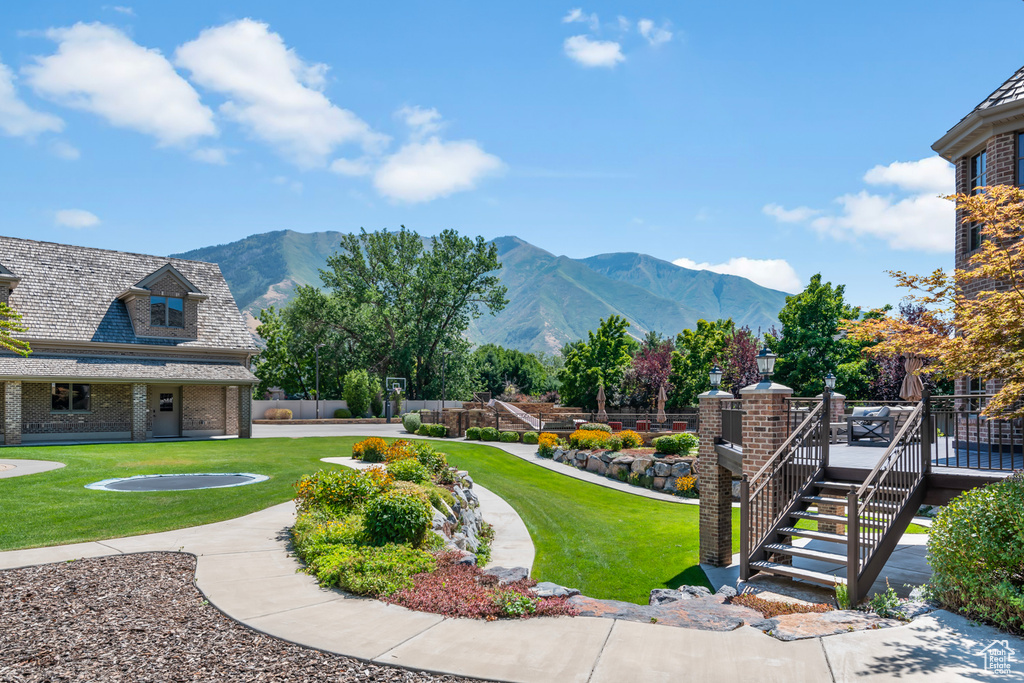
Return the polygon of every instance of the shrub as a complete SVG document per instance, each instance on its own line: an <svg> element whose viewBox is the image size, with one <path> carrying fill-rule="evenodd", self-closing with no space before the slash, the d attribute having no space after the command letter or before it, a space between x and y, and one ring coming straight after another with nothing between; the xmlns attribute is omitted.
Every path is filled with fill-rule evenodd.
<svg viewBox="0 0 1024 683"><path fill-rule="evenodd" d="M311 475L305 475L294 485L296 492L295 501L299 513L317 511L338 515L347 513L357 510L371 499L376 498L393 487L393 478L381 468L376 467L366 470L358 471L346 468L342 470L321 470Z"/></svg>
<svg viewBox="0 0 1024 683"><path fill-rule="evenodd" d="M674 455L678 454L683 455L687 455L695 449L699 441L697 435L686 433L670 435L654 438L653 443L656 451L661 454Z"/></svg>
<svg viewBox="0 0 1024 683"><path fill-rule="evenodd" d="M432 571L436 566L436 560L429 553L403 545L388 544L381 547L342 545L335 546L327 553L316 558L309 566L323 586L336 586L352 593L376 596L385 596L414 587L411 577L422 572Z"/></svg>
<svg viewBox="0 0 1024 683"><path fill-rule="evenodd" d="M430 436L431 432L430 427L432 426L425 424L421 424L415 432L418 436Z"/></svg>
<svg viewBox="0 0 1024 683"><path fill-rule="evenodd" d="M447 437L448 433L448 427L442 424L434 424L429 426L431 427L429 436L439 438Z"/></svg>
<svg viewBox="0 0 1024 683"><path fill-rule="evenodd" d="M382 417L384 413L384 399L380 389L379 380L376 378L372 378L371 383L371 389L370 408L371 416L376 417Z"/></svg>
<svg viewBox="0 0 1024 683"><path fill-rule="evenodd" d="M577 449L584 449L591 450L605 448L608 441L611 437L611 433L603 430L590 430L578 429L570 435L569 442L571 447Z"/></svg>
<svg viewBox="0 0 1024 683"><path fill-rule="evenodd" d="M373 543L380 545L391 543L410 543L414 545L420 544L432 520L432 514L427 503L416 496L393 491L370 499L364 507L364 523L367 534Z"/></svg>
<svg viewBox="0 0 1024 683"><path fill-rule="evenodd" d="M388 471L396 481L414 482L420 484L430 481L430 474L425 466L420 463L418 459L412 458L399 460L388 464Z"/></svg>
<svg viewBox="0 0 1024 683"><path fill-rule="evenodd" d="M364 417L370 405L369 378L366 370L352 370L345 375L343 382L343 395L349 409L357 417Z"/></svg>
<svg viewBox="0 0 1024 683"><path fill-rule="evenodd" d="M688 455L697 449L699 443L699 439L697 435L692 433L681 433L676 436L677 440L683 445L680 452L681 455Z"/></svg>
<svg viewBox="0 0 1024 683"><path fill-rule="evenodd" d="M602 431L606 432L610 434L613 431L609 425L601 423L584 423L578 428L579 430L594 431Z"/></svg>
<svg viewBox="0 0 1024 683"><path fill-rule="evenodd" d="M358 514L350 514L340 518L336 518L322 512L309 512L298 515L292 530L292 538L296 553L306 563L312 562L315 558L328 552L335 546L342 544L349 545L362 544L365 540L365 536L362 516Z"/></svg>
<svg viewBox="0 0 1024 683"><path fill-rule="evenodd" d="M1024 474L1018 473L1003 481L965 492L940 509L934 519L928 543L929 563L933 571L932 584L934 596L944 605L973 618L987 621L1019 634L1024 630L1024 509Z"/></svg>
<svg viewBox="0 0 1024 683"><path fill-rule="evenodd" d="M417 457L417 452L414 446L410 442L403 440L396 440L389 445L386 454L386 462L391 463Z"/></svg>
<svg viewBox="0 0 1024 683"><path fill-rule="evenodd" d="M346 408L339 408L334 411L334 419L347 419L352 417L351 411Z"/></svg>
<svg viewBox="0 0 1024 683"><path fill-rule="evenodd" d="M414 445L417 460L432 474L436 475L448 467L446 456L444 453L437 451L428 444L423 443L419 443Z"/></svg>
<svg viewBox="0 0 1024 683"><path fill-rule="evenodd" d="M557 447L559 442L557 435L550 433L541 433L538 438L538 453L543 457L549 458L553 456L555 448Z"/></svg>
<svg viewBox="0 0 1024 683"><path fill-rule="evenodd" d="M291 420L293 414L290 409L280 408L268 408L264 414L264 419L273 420Z"/></svg>
<svg viewBox="0 0 1024 683"><path fill-rule="evenodd" d="M482 441L499 441L499 432L497 428L491 427L481 428L480 432Z"/></svg>
<svg viewBox="0 0 1024 683"><path fill-rule="evenodd" d="M624 444L622 438L616 435L612 435L606 442L605 447L614 452L617 452L622 450Z"/></svg>
<svg viewBox="0 0 1024 683"><path fill-rule="evenodd" d="M371 437L353 445L352 450L352 457L361 461L375 463L384 461L388 450L388 445L384 440L377 437Z"/></svg>
<svg viewBox="0 0 1024 683"><path fill-rule="evenodd" d="M527 444L534 445L538 443L538 436L537 432L529 431L522 434L522 443Z"/></svg>
<svg viewBox="0 0 1024 683"><path fill-rule="evenodd" d="M417 433L422 423L420 413L407 413L401 417L402 423L406 431L411 434Z"/></svg>
<svg viewBox="0 0 1024 683"><path fill-rule="evenodd" d="M519 433L511 431L500 432L500 441L506 443L515 443L519 441Z"/></svg>
<svg viewBox="0 0 1024 683"><path fill-rule="evenodd" d="M622 440L624 448L628 449L641 447L643 443L643 438L636 432L632 430L623 430L616 435Z"/></svg>
<svg viewBox="0 0 1024 683"><path fill-rule="evenodd" d="M466 434L465 436L466 440L481 440L481 428L477 427L470 427L466 429Z"/></svg>

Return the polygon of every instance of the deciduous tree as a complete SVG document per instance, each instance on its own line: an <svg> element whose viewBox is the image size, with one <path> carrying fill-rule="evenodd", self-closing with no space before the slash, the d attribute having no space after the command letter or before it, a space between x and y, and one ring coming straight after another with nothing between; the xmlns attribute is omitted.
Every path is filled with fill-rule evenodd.
<svg viewBox="0 0 1024 683"><path fill-rule="evenodd" d="M672 356L670 380L674 388L669 397L669 404L674 407L684 407L697 405L697 396L710 388L709 372L713 364L723 353L734 332L734 325L731 319L722 319L713 322L698 320L696 330L684 330L676 336L675 351Z"/></svg>
<svg viewBox="0 0 1024 683"><path fill-rule="evenodd" d="M559 375L561 382L561 403L591 409L596 407L598 388L603 385L607 395L611 395L616 389L631 361L631 351L637 347L637 342L628 336L626 331L630 324L624 317L613 315L601 321L597 331L589 331L587 340L580 340L567 344L562 351L565 364Z"/></svg>
<svg viewBox="0 0 1024 683"><path fill-rule="evenodd" d="M27 332L28 328L22 324L22 315L4 302L0 302L0 347L27 357L31 352L31 348L28 342L18 339L13 335Z"/></svg>

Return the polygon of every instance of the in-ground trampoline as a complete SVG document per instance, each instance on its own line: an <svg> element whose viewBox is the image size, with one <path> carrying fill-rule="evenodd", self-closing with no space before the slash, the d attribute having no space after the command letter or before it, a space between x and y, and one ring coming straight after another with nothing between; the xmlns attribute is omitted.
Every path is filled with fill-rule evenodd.
<svg viewBox="0 0 1024 683"><path fill-rule="evenodd" d="M180 491L219 488L236 487L266 481L268 476L249 473L184 473L182 474L166 474L138 475L130 477L108 479L86 485L86 488L96 490L134 492Z"/></svg>

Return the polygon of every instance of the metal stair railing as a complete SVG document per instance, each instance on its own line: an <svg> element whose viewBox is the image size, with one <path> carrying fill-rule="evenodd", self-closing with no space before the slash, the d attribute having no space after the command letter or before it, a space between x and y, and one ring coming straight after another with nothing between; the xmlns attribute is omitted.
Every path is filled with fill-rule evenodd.
<svg viewBox="0 0 1024 683"><path fill-rule="evenodd" d="M751 574L750 563L764 559L766 545L773 540L777 529L787 520L794 507L800 504L800 499L823 471L827 457L828 429L827 412L828 398L815 406L763 467L750 480L744 475L740 490L741 509L740 570L742 579L747 580Z"/></svg>
<svg viewBox="0 0 1024 683"><path fill-rule="evenodd" d="M905 528L923 500L925 478L929 468L929 435L926 428L930 421L925 400L918 404L888 448L860 487L848 494L847 505L848 516L847 585L851 604L856 604L866 595ZM869 515L871 524L863 526L859 523Z"/></svg>
<svg viewBox="0 0 1024 683"><path fill-rule="evenodd" d="M499 406L513 416L534 430L539 431L543 428L544 424L539 418L535 417L516 407L505 402L496 399L491 402L495 405Z"/></svg>

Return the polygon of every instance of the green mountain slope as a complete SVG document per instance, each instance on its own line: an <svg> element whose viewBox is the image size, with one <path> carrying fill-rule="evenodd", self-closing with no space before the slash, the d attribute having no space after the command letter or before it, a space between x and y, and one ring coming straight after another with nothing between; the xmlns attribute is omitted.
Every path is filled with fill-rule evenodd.
<svg viewBox="0 0 1024 683"><path fill-rule="evenodd" d="M737 323L766 328L774 324L786 296L742 278L703 271L688 270L647 255L631 253L607 254L578 260L552 254L513 236L494 239L503 267L499 274L508 291L509 306L496 316L485 316L473 322L468 332L469 340L479 344L491 342L528 351L557 351L564 343L585 336L601 319L617 313L631 322L631 333L639 338L650 329L669 335L693 326L699 318L732 317ZM305 233L278 231L251 236L233 243L192 250L175 256L219 263L235 297L252 326L261 308L288 303L297 285L320 285L318 271L338 246L341 232Z"/></svg>

